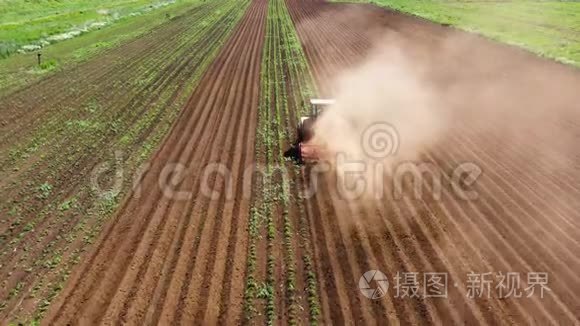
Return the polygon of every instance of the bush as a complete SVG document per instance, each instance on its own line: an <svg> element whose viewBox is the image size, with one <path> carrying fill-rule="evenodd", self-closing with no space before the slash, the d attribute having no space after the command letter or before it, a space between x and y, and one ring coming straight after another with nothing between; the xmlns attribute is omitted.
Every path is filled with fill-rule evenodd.
<svg viewBox="0 0 580 326"><path fill-rule="evenodd" d="M0 59L6 58L7 57L14 53L16 50L16 45L12 43L4 42L0 41Z"/></svg>
<svg viewBox="0 0 580 326"><path fill-rule="evenodd" d="M40 65L40 69L43 70L50 70L54 69L57 65L57 61L54 59L51 59L47 60L42 60Z"/></svg>

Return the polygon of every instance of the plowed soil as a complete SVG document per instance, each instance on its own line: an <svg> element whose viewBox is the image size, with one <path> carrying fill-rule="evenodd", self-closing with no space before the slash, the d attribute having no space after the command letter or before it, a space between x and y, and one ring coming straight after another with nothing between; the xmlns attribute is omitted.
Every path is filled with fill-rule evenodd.
<svg viewBox="0 0 580 326"><path fill-rule="evenodd" d="M380 42L394 41L413 65L424 69L425 78L435 87L437 94L446 104L444 114L451 117L444 138L421 155L422 162L432 163L436 170L449 171L462 162L474 162L484 171L476 186L478 200L467 201L457 198L447 186L443 187L441 199L436 200L430 195L367 203L346 203L333 196L336 192L331 181L324 183L311 203L314 241L325 322L336 324L387 320L404 323L467 324L577 324L580 317L579 295L580 281L576 272L580 267L580 261L575 253L579 249L580 219L576 197L580 191L580 156L574 145L578 140L578 116L573 107L579 100L580 75L574 69L540 59L522 51L424 21L370 5L336 4L287 0L291 15L320 88L328 96L333 96L332 82L345 68L357 67ZM370 269L379 269L393 279L397 272L443 272L449 275L449 299L415 299L395 297L394 288L384 299L373 302L356 293L359 275ZM467 276L469 272L481 273L516 272L522 275L521 289L527 286L527 272L548 272L550 292L542 298L537 293L531 297L501 299L492 285L490 297L468 298ZM425 181L425 189L432 193L429 182ZM456 88L466 92L459 95Z"/></svg>
<svg viewBox="0 0 580 326"><path fill-rule="evenodd" d="M214 201L200 194L192 194L193 199L176 201L165 196L158 182L162 170L168 163L183 164L186 171L178 189L199 189L200 170L212 162L226 162L235 179L239 181L241 170L251 162L254 145L257 101L259 89L259 75L266 9L266 1L254 1L214 62L205 74L164 144L155 155L142 180L143 195L137 200L134 195L124 205L113 223L104 231L96 249L83 266L74 274L46 320L50 323L60 324L129 322L133 323L190 324L195 320L216 321L220 306L233 308L228 311L232 322L241 315L241 303L247 236L244 226L248 213L248 200ZM221 291L230 291L229 300L219 303ZM224 269L231 264L237 276L225 275ZM223 246L232 243L227 252Z"/></svg>

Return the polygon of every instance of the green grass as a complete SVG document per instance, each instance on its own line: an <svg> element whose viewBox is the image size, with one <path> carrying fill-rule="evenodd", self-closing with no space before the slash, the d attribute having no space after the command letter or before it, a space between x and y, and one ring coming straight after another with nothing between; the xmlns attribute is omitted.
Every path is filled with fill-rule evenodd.
<svg viewBox="0 0 580 326"><path fill-rule="evenodd" d="M94 23L110 24L125 16L141 14L167 1L157 0L101 0L97 1L83 0L71 0L65 1L43 0L30 1L20 0L5 0L0 3L0 57L6 57L27 45L42 45L42 40L49 42L56 42L50 37L75 30L80 31Z"/></svg>
<svg viewBox="0 0 580 326"><path fill-rule="evenodd" d="M59 10L65 10L63 6L82 8L89 7L102 8L115 3L119 6L124 5L127 10L138 4L142 7L146 3L150 3L154 0L125 1L113 0L100 1L74 0L60 2L56 1L40 0L32 3L35 10L24 11L23 6L24 0L11 0L4 2L0 2L0 95L8 93L55 72L62 70L91 58L126 41L134 38L165 22L170 18L183 14L194 5L204 2L201 0L178 0L174 4L133 17L126 16L103 28L86 33L74 38L49 45L42 49L42 64L38 67L37 52L23 53L16 53L11 49L8 54L3 56L1 52L7 49L6 44L23 44L20 32L28 29L26 25L18 25L18 29L10 32L3 31L12 19L15 25L18 18L15 13L22 12L23 17L33 19L40 15L49 15L55 7ZM49 3L48 7L43 9L37 5ZM6 4L16 4L13 9ZM66 26L66 21L61 22ZM96 9L90 11L96 13ZM82 11L87 9L78 9Z"/></svg>
<svg viewBox="0 0 580 326"><path fill-rule="evenodd" d="M415 1L401 0L372 0L355 2L370 2L427 19L438 23L450 25L467 31L474 32L495 40L524 48L539 55L555 59L565 63L580 66L580 2L572 1L499 1L495 2L475 1L452 1L430 0Z"/></svg>

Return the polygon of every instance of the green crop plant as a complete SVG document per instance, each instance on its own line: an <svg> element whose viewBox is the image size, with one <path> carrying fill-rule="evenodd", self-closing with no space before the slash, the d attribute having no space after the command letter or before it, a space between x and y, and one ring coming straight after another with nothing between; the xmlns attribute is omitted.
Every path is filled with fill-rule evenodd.
<svg viewBox="0 0 580 326"><path fill-rule="evenodd" d="M38 187L38 198L43 199L47 199L50 195L52 191L53 187L52 185L46 182L45 182Z"/></svg>
<svg viewBox="0 0 580 326"><path fill-rule="evenodd" d="M282 264L285 272L281 290L284 294L283 300L287 309L289 325L299 324L300 301L297 286L297 269L295 243L296 231L305 228L303 219L299 218L301 226L295 227L296 220L290 212L290 207L297 206L302 211L301 204L291 192L298 191L298 186L292 176L289 180L279 173L286 175L289 169L296 178L294 163L283 158L284 148L293 141L293 128L299 115L308 109L302 106L313 94L313 84L306 60L284 1L280 0L269 2L266 26L266 37L262 54L261 77L261 93L256 144L256 156L258 161L265 163L266 169L267 181L254 188L260 199L254 201L250 217L250 248L248 252L248 270L245 301L246 322L251 320L255 312L250 309L255 298L264 298L266 323L272 323L275 319L276 307L275 292L270 296L264 296L263 288L256 287L256 283L262 280L255 280L256 236L264 231L267 242L266 251L266 274L263 282L264 286L270 286L280 282L273 277L276 264ZM310 307L310 322L315 324L319 313L317 290L308 292L307 302ZM274 243L281 243L283 258L281 262L275 260L272 254ZM257 220L257 216L264 217L265 229L256 229L253 225ZM308 264L306 274L314 275L313 266ZM310 239L304 239L307 247ZM276 229L281 226L281 230Z"/></svg>

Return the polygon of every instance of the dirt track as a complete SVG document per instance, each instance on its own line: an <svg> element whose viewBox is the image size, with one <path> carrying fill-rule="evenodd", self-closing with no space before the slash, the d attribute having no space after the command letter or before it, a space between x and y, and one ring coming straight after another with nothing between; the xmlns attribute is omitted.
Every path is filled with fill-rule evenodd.
<svg viewBox="0 0 580 326"><path fill-rule="evenodd" d="M479 164L485 173L476 185L480 198L475 201L458 201L446 186L439 201L425 197L360 203L344 202L331 195L335 191L332 181L322 182L315 198L304 201L307 232L312 240L294 254L312 251L322 311L320 321L326 324L379 323L425 324L577 323L580 315L579 240L580 227L577 198L580 193L579 154L574 147L580 120L573 112L580 80L576 72L521 52L371 6L287 0L289 9L322 93L333 94L329 82L343 69L362 61L382 34L395 33L404 40L402 46L419 65L431 67L424 72L447 104L445 114L453 113L449 134L420 157L446 172L459 162L470 161ZM96 243L95 249L76 270L48 314L45 323L64 324L87 323L182 324L223 322L229 324L241 321L248 246L248 219L251 202L241 190L241 175L245 167L254 161L260 70L267 2L256 0L252 4L214 63L210 66L143 178L141 198L130 197ZM449 274L449 299L425 299L394 298L391 291L383 300L370 301L357 290L360 276L369 269L379 269L392 278L398 272L443 272ZM551 291L544 297L513 299L486 298L466 299L466 275L470 272L549 272ZM202 168L213 162L226 162L235 183L234 200L210 200L198 192ZM157 184L167 163L183 163L187 175L177 188L196 191L192 199L177 201L167 199ZM279 255L285 249L279 239L271 248L263 238L258 244L258 266L263 275L270 255ZM443 41L456 33L465 46L447 51ZM504 101L498 104L477 91L493 84L493 94ZM276 304L279 317L284 318L287 309L282 292ZM282 281L287 266L276 259L276 281ZM299 292L303 294L306 281L299 262ZM474 90L463 97L457 97L456 87ZM290 127L298 114L292 110L286 118ZM543 113L553 107L557 114L547 118ZM548 104L545 97L558 91ZM297 219L298 209L289 212ZM221 183L216 181L217 190L223 190Z"/></svg>

